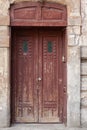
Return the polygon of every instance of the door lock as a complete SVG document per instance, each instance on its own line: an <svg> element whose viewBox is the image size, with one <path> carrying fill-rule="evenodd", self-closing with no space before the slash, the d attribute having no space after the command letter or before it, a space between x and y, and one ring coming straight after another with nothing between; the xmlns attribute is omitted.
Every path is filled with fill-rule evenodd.
<svg viewBox="0 0 87 130"><path fill-rule="evenodd" d="M62 62L65 63L65 56L62 56Z"/></svg>
<svg viewBox="0 0 87 130"><path fill-rule="evenodd" d="M41 81L41 77L40 78L39 76L38 81Z"/></svg>

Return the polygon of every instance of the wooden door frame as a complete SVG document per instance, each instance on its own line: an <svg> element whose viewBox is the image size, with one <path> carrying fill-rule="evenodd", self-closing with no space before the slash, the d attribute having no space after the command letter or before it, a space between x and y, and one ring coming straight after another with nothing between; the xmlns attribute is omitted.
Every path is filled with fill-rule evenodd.
<svg viewBox="0 0 87 130"><path fill-rule="evenodd" d="M63 94L64 102L63 101L64 109L62 105L62 107L63 113L63 122L66 123L67 121L67 78L66 80L67 76L67 57L66 59L67 55L67 33L66 29L67 25L67 9L65 5L57 4L57 3L41 2L43 3L37 2L19 2L19 3L12 5L11 6L10 16L11 18L11 22L10 24L12 28L15 27L34 27L32 28L37 27L53 27L62 28L63 34L63 40L65 44L64 43L63 53L64 51L63 57L64 55L64 65L63 63L64 67L63 66L64 70L64 72L63 76L64 74L63 90ZM41 10L43 7L44 9L45 7L46 11L50 11L49 9L52 8L52 12L51 12L52 16L45 14L48 12L44 12L44 11L43 9L41 13ZM24 15L24 19L22 18L21 13L23 13L23 9L25 8L26 12ZM33 7L33 12L31 11L31 14L28 13L30 12L26 9L29 8L31 9L29 10L32 10L31 7L32 9ZM54 14L53 12L56 12L57 14L54 18ZM28 19L26 15L26 13L28 15ZM56 20L56 16L58 15L58 17ZM46 20L47 16L49 16L48 20L47 18ZM43 14L43 16L40 15ZM32 18L32 17L33 16L35 17ZM31 17L31 15L32 13L32 15Z"/></svg>

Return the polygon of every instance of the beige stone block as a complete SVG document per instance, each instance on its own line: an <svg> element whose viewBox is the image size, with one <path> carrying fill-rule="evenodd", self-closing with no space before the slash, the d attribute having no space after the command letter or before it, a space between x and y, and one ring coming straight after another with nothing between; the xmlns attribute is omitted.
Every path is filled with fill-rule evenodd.
<svg viewBox="0 0 87 130"><path fill-rule="evenodd" d="M83 108L87 107L87 90L86 92L82 92L81 95L81 107L85 107Z"/></svg>
<svg viewBox="0 0 87 130"><path fill-rule="evenodd" d="M9 25L10 23L9 13L9 9L10 5L9 0L0 0L0 25Z"/></svg>
<svg viewBox="0 0 87 130"><path fill-rule="evenodd" d="M87 34L87 24L83 24L82 27L82 33L83 35Z"/></svg>
<svg viewBox="0 0 87 130"><path fill-rule="evenodd" d="M87 107L87 97L83 97L85 98L81 98L81 107L83 108ZM87 93L86 92L86 94L87 94Z"/></svg>
<svg viewBox="0 0 87 130"><path fill-rule="evenodd" d="M82 127L87 127L87 108L82 108L81 111L81 123Z"/></svg>
<svg viewBox="0 0 87 130"><path fill-rule="evenodd" d="M80 35L80 26L68 26L67 29L69 35Z"/></svg>
<svg viewBox="0 0 87 130"><path fill-rule="evenodd" d="M81 52L80 50L81 55L82 60L83 59L87 59L87 46L82 46L80 47L81 49L80 48Z"/></svg>
<svg viewBox="0 0 87 130"><path fill-rule="evenodd" d="M10 4L9 0L0 0L0 14L5 15L3 16L8 15L9 15L9 10Z"/></svg>
<svg viewBox="0 0 87 130"><path fill-rule="evenodd" d="M10 78L9 73L10 75L9 66L9 48L0 48L0 127L5 127L9 126L10 120L10 99L9 101L10 97Z"/></svg>
<svg viewBox="0 0 87 130"><path fill-rule="evenodd" d="M75 46L79 45L80 37L79 35L69 35L68 33L68 45L71 46Z"/></svg>
<svg viewBox="0 0 87 130"><path fill-rule="evenodd" d="M83 44L87 45L87 0L81 0L81 8L82 22L82 34L85 35L81 38L83 38Z"/></svg>
<svg viewBox="0 0 87 130"><path fill-rule="evenodd" d="M8 78L10 78L8 77L9 76L9 66L8 66L9 60L8 59L9 57L8 56L9 55L9 52L7 50L8 50L8 48L0 48L0 78L1 80L0 81L3 81L1 86L1 85L0 90L2 90L4 92L8 90L5 90L7 85L8 86ZM0 97L1 97L1 94ZM3 94L2 97L3 97ZM1 83L1 82L0 82ZM0 92L1 92L1 91ZM1 98L0 98L1 99ZM0 101L1 101L1 100ZM3 102L3 101L2 101Z"/></svg>
<svg viewBox="0 0 87 130"><path fill-rule="evenodd" d="M86 34L87 36L87 17L83 17L85 18L82 18L82 34L85 35Z"/></svg>
<svg viewBox="0 0 87 130"><path fill-rule="evenodd" d="M6 26L10 25L10 16L8 15L6 16L0 16L0 26L3 26L8 25Z"/></svg>
<svg viewBox="0 0 87 130"><path fill-rule="evenodd" d="M87 91L87 76L81 76L81 90L83 91Z"/></svg>
<svg viewBox="0 0 87 130"><path fill-rule="evenodd" d="M87 91L83 91L85 92L81 92L81 98L87 98Z"/></svg>
<svg viewBox="0 0 87 130"><path fill-rule="evenodd" d="M68 18L68 25L77 26L81 26L81 17L79 16L74 17L76 16L71 16L69 17Z"/></svg>
<svg viewBox="0 0 87 130"><path fill-rule="evenodd" d="M72 13L76 13L74 12L78 13L80 9L80 1L79 0L75 0L69 1L71 0L65 0L70 4L68 4L70 8Z"/></svg>
<svg viewBox="0 0 87 130"><path fill-rule="evenodd" d="M6 37L0 37L0 47L9 47L10 43L10 39L9 36L4 36Z"/></svg>
<svg viewBox="0 0 87 130"><path fill-rule="evenodd" d="M78 0L77 1L75 0L69 1L71 0L66 0L68 3L68 9L67 7L68 11L68 16L67 14L68 18L68 25L77 25L77 26L81 25L81 21L80 10L80 1Z"/></svg>
<svg viewBox="0 0 87 130"><path fill-rule="evenodd" d="M83 16L87 17L87 0L81 0L81 9L82 17L85 17Z"/></svg>
<svg viewBox="0 0 87 130"><path fill-rule="evenodd" d="M71 46L75 45L75 35L68 35L68 45L73 45Z"/></svg>
<svg viewBox="0 0 87 130"><path fill-rule="evenodd" d="M5 36L9 36L10 32L9 34L9 27L7 26L0 26L0 37L3 36L4 37Z"/></svg>
<svg viewBox="0 0 87 130"><path fill-rule="evenodd" d="M67 52L68 50L67 57L67 78L68 76L67 81L67 96L68 94L67 103L67 121L69 125L67 126L80 126L80 48L79 46L75 46L73 47L68 47Z"/></svg>
<svg viewBox="0 0 87 130"><path fill-rule="evenodd" d="M81 75L85 75L86 77L87 73L87 62L83 62L85 63L81 63Z"/></svg>
<svg viewBox="0 0 87 130"><path fill-rule="evenodd" d="M82 34L81 39L80 46L87 46L87 34Z"/></svg>

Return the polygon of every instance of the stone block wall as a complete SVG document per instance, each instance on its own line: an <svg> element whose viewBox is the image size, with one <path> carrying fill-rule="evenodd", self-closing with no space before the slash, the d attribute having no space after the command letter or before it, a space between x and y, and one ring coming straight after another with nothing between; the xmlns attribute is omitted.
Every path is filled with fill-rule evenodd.
<svg viewBox="0 0 87 130"><path fill-rule="evenodd" d="M86 117L87 113L87 46L83 46L82 48L81 46L81 122L82 126L87 127L87 115Z"/></svg>
<svg viewBox="0 0 87 130"><path fill-rule="evenodd" d="M67 5L67 16L68 20L67 33L67 126L72 127L79 127L80 125L80 120L82 126L87 126L87 100L87 52L86 45L87 47L87 0L48 0L49 1L63 4ZM17 2L26 1L30 1L28 0L0 0L0 127L6 127L10 125L10 78L10 52L10 28L11 30L10 23L10 17L9 13L10 9L10 5ZM38 0L34 0L32 1L36 1Z"/></svg>
<svg viewBox="0 0 87 130"><path fill-rule="evenodd" d="M0 48L0 127L3 127L3 123L4 123L4 127L5 127L9 126L10 114L10 99L9 95L10 91L9 76L9 48Z"/></svg>
<svg viewBox="0 0 87 130"><path fill-rule="evenodd" d="M83 127L87 127L87 0L81 0L81 19L82 23L81 27L82 25L81 32L80 42L80 46L81 50L80 48L81 52L80 50L81 58L81 124Z"/></svg>
<svg viewBox="0 0 87 130"><path fill-rule="evenodd" d="M0 127L5 127L9 126L10 122L9 123L10 117L10 73L9 69L10 71L9 57L10 47L9 49L10 43L10 36L9 27L10 23L9 8L10 5L8 0L0 0Z"/></svg>

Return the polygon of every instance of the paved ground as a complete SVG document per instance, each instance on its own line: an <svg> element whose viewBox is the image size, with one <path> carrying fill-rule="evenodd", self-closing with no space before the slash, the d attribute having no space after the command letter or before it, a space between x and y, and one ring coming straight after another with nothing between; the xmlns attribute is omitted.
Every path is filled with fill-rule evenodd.
<svg viewBox="0 0 87 130"><path fill-rule="evenodd" d="M68 128L63 125L57 124L25 124L27 125L23 124L17 124L19 125L14 125L9 128L0 128L0 130L87 130L87 128Z"/></svg>

